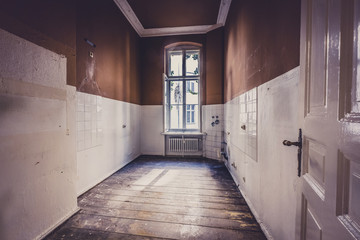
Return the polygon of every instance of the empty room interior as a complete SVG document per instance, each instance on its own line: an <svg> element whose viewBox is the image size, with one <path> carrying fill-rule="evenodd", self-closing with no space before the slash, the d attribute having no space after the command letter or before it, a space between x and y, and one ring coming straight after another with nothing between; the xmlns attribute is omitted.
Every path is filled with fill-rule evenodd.
<svg viewBox="0 0 360 240"><path fill-rule="evenodd" d="M2 0L0 7L0 240L57 239L233 239L318 240L360 239L360 0L134 0Z"/></svg>

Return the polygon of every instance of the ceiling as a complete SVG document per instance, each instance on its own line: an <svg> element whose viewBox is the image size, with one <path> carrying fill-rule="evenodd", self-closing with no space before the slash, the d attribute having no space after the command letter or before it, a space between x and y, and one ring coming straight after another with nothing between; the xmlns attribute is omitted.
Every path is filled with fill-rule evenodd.
<svg viewBox="0 0 360 240"><path fill-rule="evenodd" d="M219 27L224 26L231 2L231 0L114 0L114 1L136 31L141 37L165 36L172 35L195 34L203 34Z"/></svg>

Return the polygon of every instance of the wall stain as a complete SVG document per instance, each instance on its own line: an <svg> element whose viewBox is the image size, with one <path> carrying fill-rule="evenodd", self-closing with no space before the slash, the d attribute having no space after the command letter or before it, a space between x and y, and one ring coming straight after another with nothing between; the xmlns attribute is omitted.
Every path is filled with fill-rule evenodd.
<svg viewBox="0 0 360 240"><path fill-rule="evenodd" d="M79 86L78 89L81 92L89 92L96 95L103 96L102 92L96 80L95 74L96 70L96 60L95 58L88 61L86 63L86 74L85 72L86 77L81 81Z"/></svg>
<svg viewBox="0 0 360 240"><path fill-rule="evenodd" d="M0 115L1 116L7 114L12 111L18 111L21 109L23 109L26 104L25 100L22 98L9 96L7 95L1 95L2 94L0 90L0 110L1 108ZM5 94L8 94L7 90L6 92L5 90Z"/></svg>

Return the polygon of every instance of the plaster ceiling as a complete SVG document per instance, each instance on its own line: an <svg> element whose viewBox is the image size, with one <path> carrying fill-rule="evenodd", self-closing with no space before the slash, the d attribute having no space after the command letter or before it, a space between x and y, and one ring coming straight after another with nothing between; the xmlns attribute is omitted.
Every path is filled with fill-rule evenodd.
<svg viewBox="0 0 360 240"><path fill-rule="evenodd" d="M231 0L114 0L114 1L138 34L142 37L163 36L172 35L195 34L203 34L219 27L224 26L231 2Z"/></svg>

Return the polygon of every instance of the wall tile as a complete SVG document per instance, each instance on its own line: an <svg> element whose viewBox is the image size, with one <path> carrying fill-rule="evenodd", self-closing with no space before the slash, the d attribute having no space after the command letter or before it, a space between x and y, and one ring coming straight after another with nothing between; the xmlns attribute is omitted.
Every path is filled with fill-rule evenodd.
<svg viewBox="0 0 360 240"><path fill-rule="evenodd" d="M225 118L224 125L225 136L224 137L226 142L231 146L236 147L237 150L240 151L239 155L247 156L254 161L257 161L257 94L257 88L255 88L245 93L244 93L225 104L224 109Z"/></svg>
<svg viewBox="0 0 360 240"><path fill-rule="evenodd" d="M83 151L90 148L98 146L102 143L100 134L98 133L102 131L102 97L81 92L77 92L77 110L77 136L78 146L77 151Z"/></svg>
<svg viewBox="0 0 360 240"><path fill-rule="evenodd" d="M141 106L124 102L100 97L95 95L85 94L85 100L90 106L88 121L83 120L85 131L78 130L77 152L78 172L77 193L81 194L135 158L140 155L140 128ZM126 128L121 127L126 124ZM82 133L81 141L79 137ZM86 95L91 95L88 98Z"/></svg>
<svg viewBox="0 0 360 240"><path fill-rule="evenodd" d="M202 111L203 117L202 122L203 120L203 131L207 133L204 139L203 145L205 146L203 149L203 155L208 158L220 160L222 158L218 158L217 153L219 151L221 151L221 142L223 141L224 117L223 119L224 113L224 107L221 103L216 105L204 105ZM219 124L212 126L211 123L217 121L215 120L219 120Z"/></svg>

